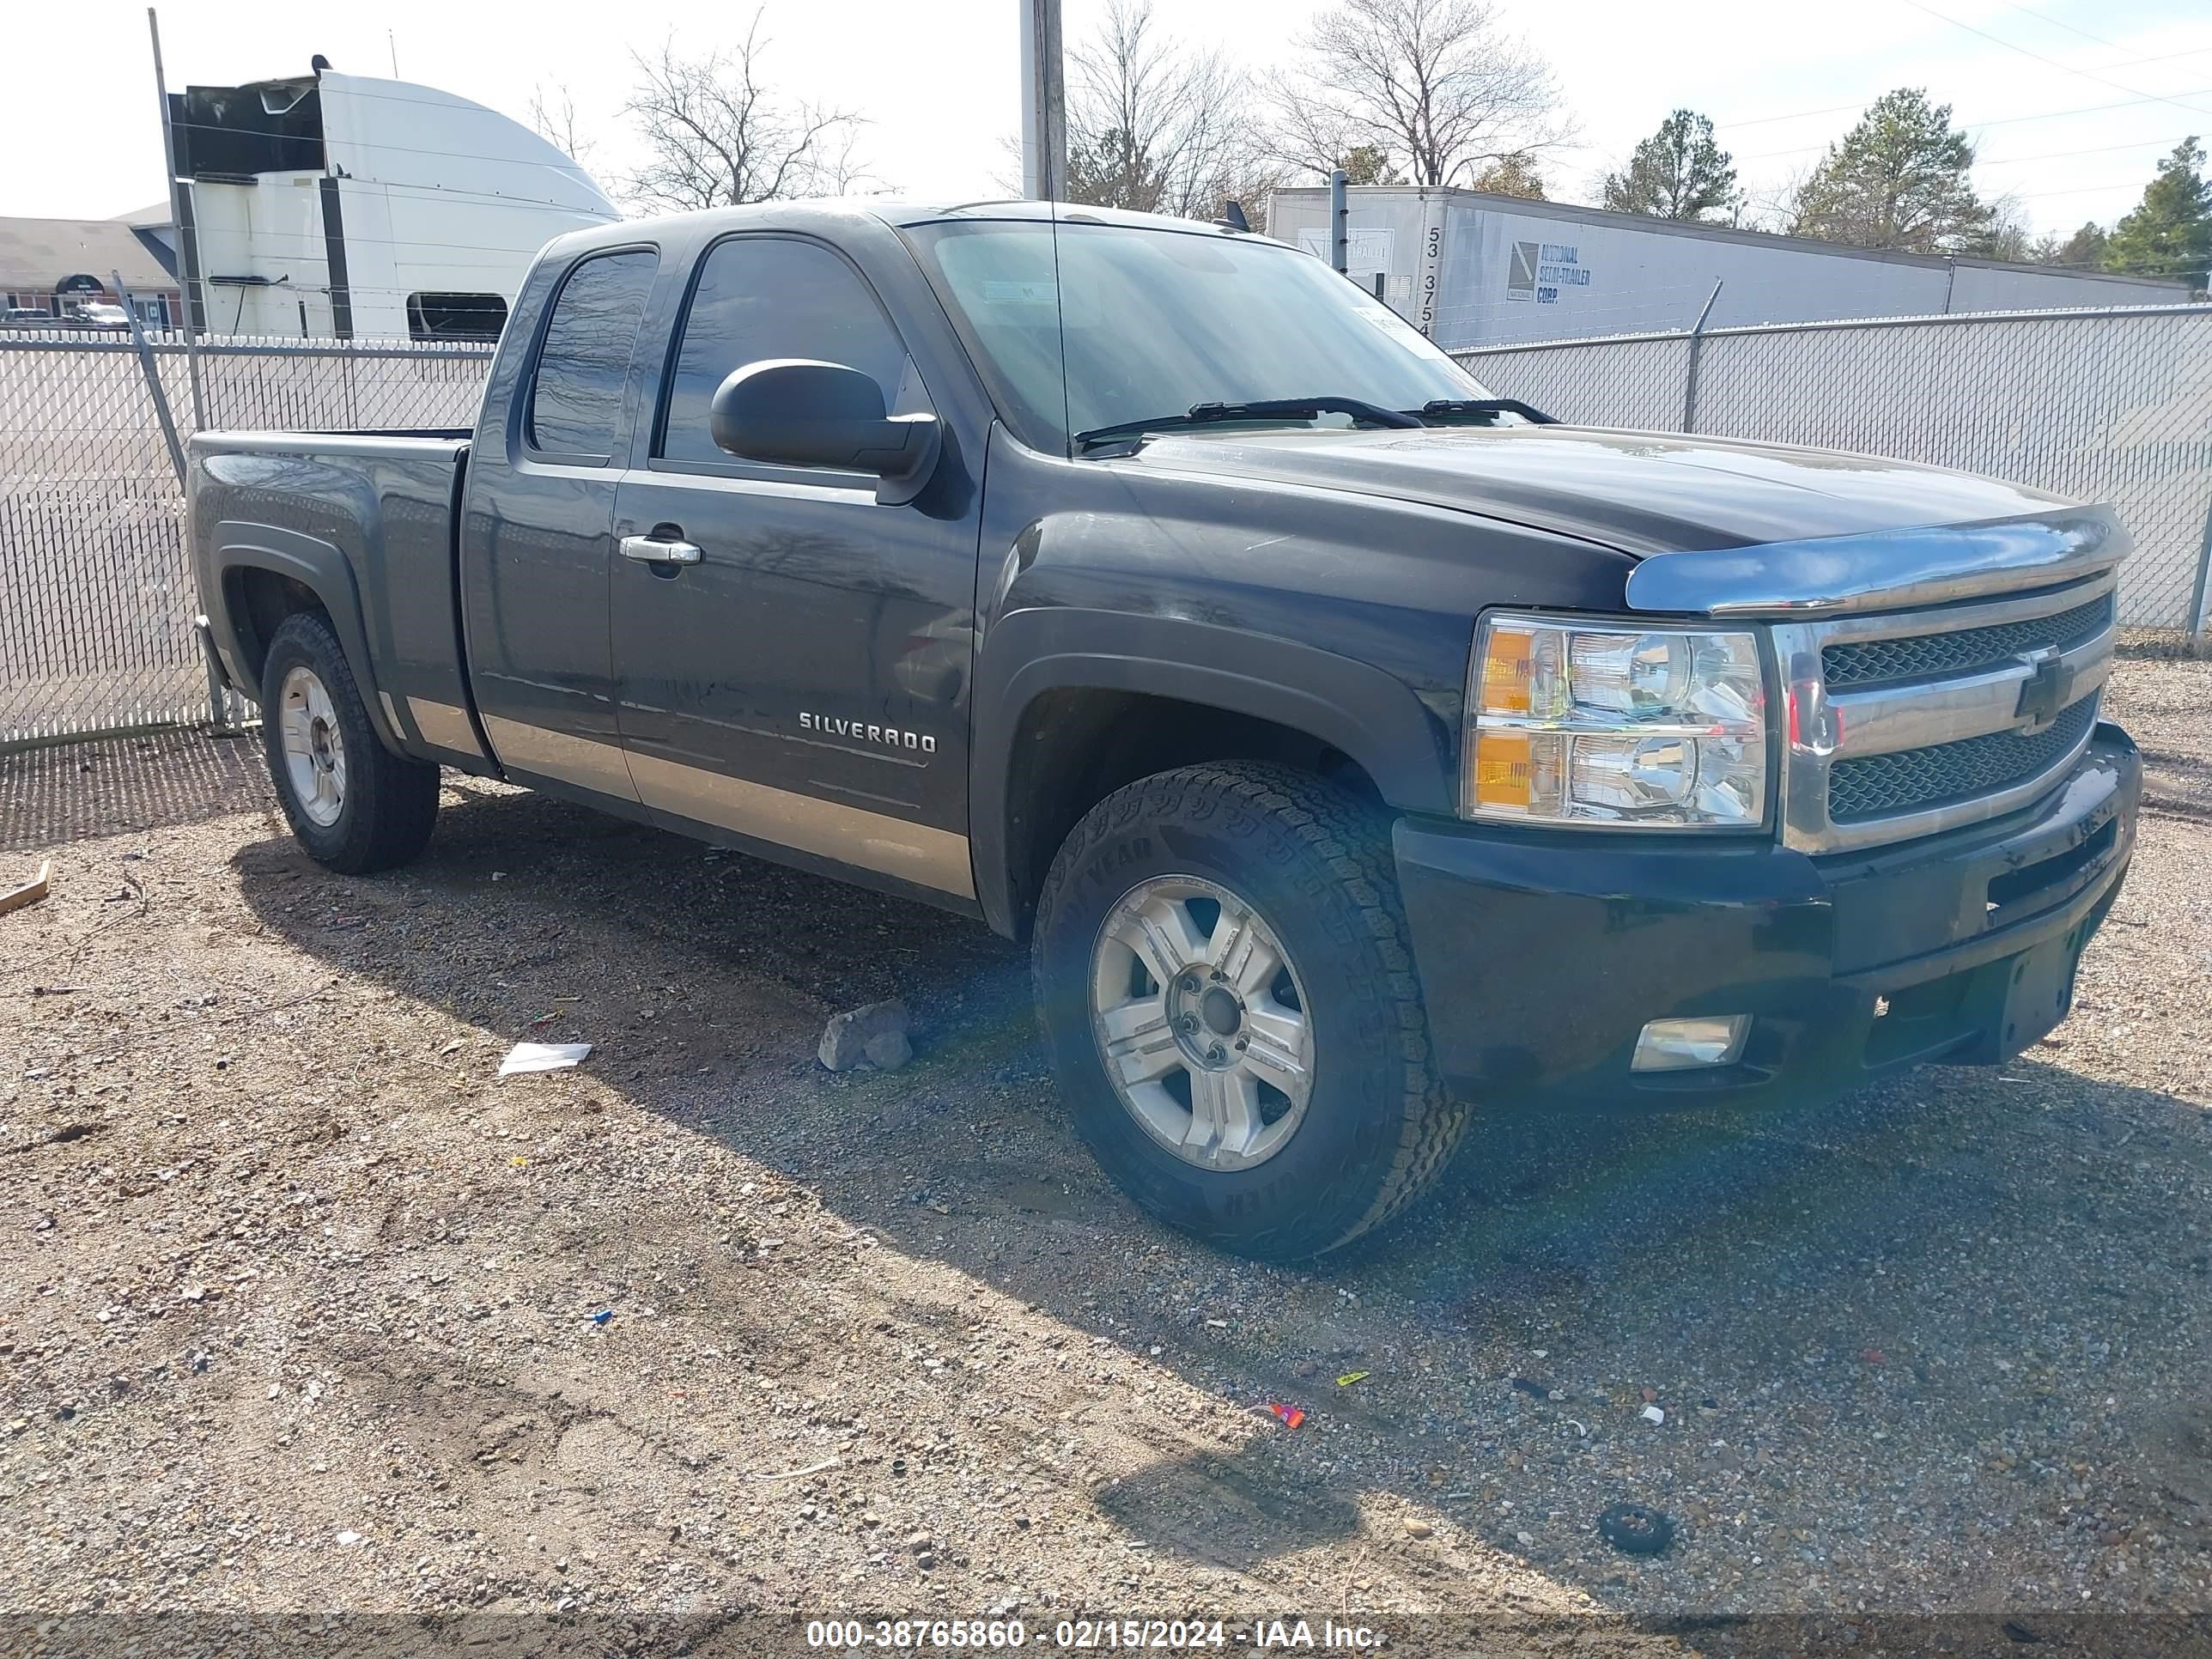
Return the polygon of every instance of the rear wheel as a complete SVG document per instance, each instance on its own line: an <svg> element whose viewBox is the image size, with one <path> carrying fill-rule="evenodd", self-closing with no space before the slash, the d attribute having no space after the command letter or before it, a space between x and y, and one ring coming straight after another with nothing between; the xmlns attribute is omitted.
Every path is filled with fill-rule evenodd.
<svg viewBox="0 0 2212 1659"><path fill-rule="evenodd" d="M1111 1176L1145 1209L1224 1249L1271 1261L1309 1260L1342 1248L1401 1212L1442 1169L1464 1128L1464 1111L1442 1095L1429 1063L1425 1023L1382 823L1357 798L1307 775L1267 764L1186 768L1133 783L1095 807L1060 849L1041 896L1034 948L1038 1004L1047 1043L1079 1131Z"/></svg>
<svg viewBox="0 0 2212 1659"><path fill-rule="evenodd" d="M264 668L261 704L264 750L280 803L297 839L315 860L343 874L366 873L404 864L419 854L429 838L438 805L440 773L436 765L396 757L377 738L347 660L325 617L304 611L286 618L272 637Z"/></svg>

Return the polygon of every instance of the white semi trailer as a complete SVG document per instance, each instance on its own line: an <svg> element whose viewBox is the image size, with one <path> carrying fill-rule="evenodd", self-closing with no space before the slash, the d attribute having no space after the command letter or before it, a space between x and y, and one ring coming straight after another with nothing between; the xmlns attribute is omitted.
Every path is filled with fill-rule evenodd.
<svg viewBox="0 0 2212 1659"><path fill-rule="evenodd" d="M495 338L537 250L557 234L618 219L617 208L575 161L531 130L492 110L428 85L337 73L318 62L313 74L226 88L193 87L170 97L170 128L184 221L172 231L181 258L180 278L199 325L216 333L351 338Z"/></svg>
<svg viewBox="0 0 2212 1659"><path fill-rule="evenodd" d="M1348 191L1347 273L1449 350L1506 343L1689 328L1711 298L1707 327L1956 312L2138 306L2185 301L2190 289L2179 283L1981 259L1851 248L1810 240L1452 189L1375 186ZM1327 259L1331 252L1328 188L1278 189L1271 198L1268 233Z"/></svg>

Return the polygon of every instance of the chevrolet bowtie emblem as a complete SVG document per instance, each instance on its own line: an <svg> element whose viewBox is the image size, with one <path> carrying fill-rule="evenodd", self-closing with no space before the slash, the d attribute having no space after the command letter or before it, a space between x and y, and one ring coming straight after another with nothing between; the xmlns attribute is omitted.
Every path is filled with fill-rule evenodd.
<svg viewBox="0 0 2212 1659"><path fill-rule="evenodd" d="M2025 659L2033 672L2021 686L2014 714L2021 723L2018 728L2021 735L2033 735L2049 728L2069 702L2074 674L2055 648L2047 648Z"/></svg>

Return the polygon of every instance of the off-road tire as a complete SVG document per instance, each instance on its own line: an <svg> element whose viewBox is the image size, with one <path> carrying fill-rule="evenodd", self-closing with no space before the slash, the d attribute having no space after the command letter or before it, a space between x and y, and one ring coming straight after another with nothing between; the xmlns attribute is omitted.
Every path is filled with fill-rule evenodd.
<svg viewBox="0 0 2212 1659"><path fill-rule="evenodd" d="M279 626L270 641L263 672L261 704L264 746L276 793L295 836L311 857L325 867L345 875L370 873L405 864L420 854L430 837L439 805L441 769L434 763L406 759L392 753L376 736L355 677L325 615L308 611L292 614ZM329 825L317 823L302 810L286 764L279 713L284 679L295 666L305 666L321 681L336 714L346 762L345 787L337 817Z"/></svg>
<svg viewBox="0 0 2212 1659"><path fill-rule="evenodd" d="M1253 762L1192 766L1145 778L1111 794L1090 811L1060 849L1041 892L1032 946L1036 1000L1045 1042L1077 1130L1104 1170L1142 1209L1227 1251L1273 1262L1309 1262L1342 1250L1403 1212L1445 1167L1466 1127L1466 1108L1445 1096L1433 1072L1423 1002L1391 856L1387 819L1349 792L1291 768ZM1252 904L1281 940L1299 971L1314 1037L1313 1082L1304 1119L1281 1151L1248 1168L1217 1171L1183 1160L1143 1130L1109 1079L1091 1026L1091 955L1106 916L1139 881L1173 873L1213 880Z"/></svg>

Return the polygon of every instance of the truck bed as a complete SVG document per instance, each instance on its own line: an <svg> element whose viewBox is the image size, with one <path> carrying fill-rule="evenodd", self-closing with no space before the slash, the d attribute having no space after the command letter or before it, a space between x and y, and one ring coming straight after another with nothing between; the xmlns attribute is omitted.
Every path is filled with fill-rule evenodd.
<svg viewBox="0 0 2212 1659"><path fill-rule="evenodd" d="M327 597L333 586L315 577L340 574L339 597L327 603L338 632L377 666L377 708L403 746L465 767L487 762L464 678L455 552L458 510L471 434L463 428L416 431L205 433L190 441L191 539L202 593L224 595L210 614L217 652L239 689L256 697L260 657L269 630L257 626L257 595L273 580L301 580Z"/></svg>

